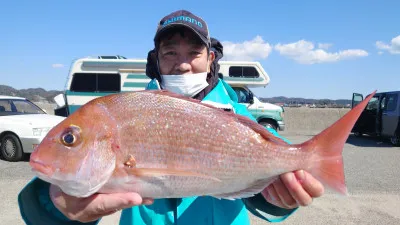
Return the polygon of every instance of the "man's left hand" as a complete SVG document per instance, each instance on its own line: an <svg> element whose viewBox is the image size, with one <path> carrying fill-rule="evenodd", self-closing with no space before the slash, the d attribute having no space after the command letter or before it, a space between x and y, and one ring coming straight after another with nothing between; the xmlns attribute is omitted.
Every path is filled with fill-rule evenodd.
<svg viewBox="0 0 400 225"><path fill-rule="evenodd" d="M272 204L282 208L291 209L301 206L307 206L311 204L314 198L320 197L324 192L324 188L322 184L309 173L300 169L299 171L291 172L280 175L279 178L262 191L262 194L267 201Z"/></svg>

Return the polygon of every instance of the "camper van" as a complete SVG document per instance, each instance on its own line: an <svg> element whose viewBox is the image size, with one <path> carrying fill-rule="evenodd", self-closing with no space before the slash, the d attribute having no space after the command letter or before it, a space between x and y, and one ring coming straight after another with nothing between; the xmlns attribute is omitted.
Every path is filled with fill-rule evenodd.
<svg viewBox="0 0 400 225"><path fill-rule="evenodd" d="M391 143L395 146L400 146L400 91L394 91L390 92L383 92L377 93L373 96L353 127L352 132L357 136L368 135L377 136L389 139ZM352 108L358 104L364 99L362 94L358 93L353 93L352 104Z"/></svg>
<svg viewBox="0 0 400 225"><path fill-rule="evenodd" d="M82 58L75 61L72 65L69 72L64 93L59 95L54 98L58 106L55 110L55 115L67 116L92 99L114 93L144 90L150 80L145 74L147 60L143 59L128 59L120 56L116 57L100 56L97 58ZM239 103L246 105L250 112L257 120L262 125L274 128L276 130L284 130L285 126L283 119L283 115L284 111L282 107L261 101L251 92L250 88L255 87L264 87L269 83L270 79L259 62L219 61L220 67L219 76L233 87L238 96Z"/></svg>
<svg viewBox="0 0 400 225"><path fill-rule="evenodd" d="M257 120L261 125L282 131L285 129L285 124L283 119L284 115L284 111L283 107L273 104L261 101L258 97L254 95L250 88L265 87L271 80L259 62L233 61L219 61L220 69L219 73L221 79L228 83L235 91L237 94L239 103L246 105L249 111Z"/></svg>

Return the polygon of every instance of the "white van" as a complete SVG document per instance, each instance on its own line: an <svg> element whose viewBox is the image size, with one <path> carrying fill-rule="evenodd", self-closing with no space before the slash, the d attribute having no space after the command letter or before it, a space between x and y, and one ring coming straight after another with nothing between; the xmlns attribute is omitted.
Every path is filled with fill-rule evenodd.
<svg viewBox="0 0 400 225"><path fill-rule="evenodd" d="M145 89L150 80L145 74L147 59L127 59L123 57L116 57L100 56L97 58L83 58L76 60L72 65L68 77L64 94L54 97L58 107L55 111L55 115L67 116L84 104L93 99L99 97L114 93L130 91L136 91ZM254 87L265 87L270 81L268 74L265 72L260 63L254 62L219 61L220 67L219 77L232 86L238 95L239 102L246 105L249 110L259 123L273 128L277 130L284 130L283 113L283 108L279 106L262 102L251 92L249 88Z"/></svg>

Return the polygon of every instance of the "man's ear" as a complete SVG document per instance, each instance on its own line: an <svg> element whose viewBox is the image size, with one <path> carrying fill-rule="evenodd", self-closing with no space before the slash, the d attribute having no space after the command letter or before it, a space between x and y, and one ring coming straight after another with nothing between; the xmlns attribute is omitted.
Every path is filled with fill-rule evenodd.
<svg viewBox="0 0 400 225"><path fill-rule="evenodd" d="M215 53L212 51L210 51L208 58L207 73L210 73L211 71L211 66L213 62L215 59Z"/></svg>

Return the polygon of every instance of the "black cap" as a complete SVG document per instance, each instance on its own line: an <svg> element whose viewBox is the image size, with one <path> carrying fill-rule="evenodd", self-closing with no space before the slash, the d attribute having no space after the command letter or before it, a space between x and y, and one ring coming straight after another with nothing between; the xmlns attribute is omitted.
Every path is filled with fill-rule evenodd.
<svg viewBox="0 0 400 225"><path fill-rule="evenodd" d="M154 42L157 43L160 36L164 32L170 28L181 26L188 28L194 32L209 49L211 45L211 42L207 25L204 20L188 11L184 10L180 10L172 13L168 15L161 19L158 25L155 37L154 38Z"/></svg>

